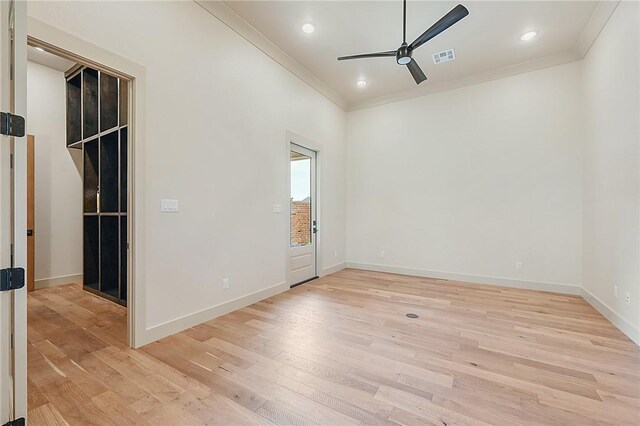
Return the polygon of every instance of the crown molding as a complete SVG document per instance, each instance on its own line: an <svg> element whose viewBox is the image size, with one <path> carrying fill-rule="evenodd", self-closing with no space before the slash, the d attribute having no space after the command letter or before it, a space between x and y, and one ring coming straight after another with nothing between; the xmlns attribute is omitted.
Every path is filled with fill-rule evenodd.
<svg viewBox="0 0 640 426"><path fill-rule="evenodd" d="M428 95L538 70L580 60L584 58L620 2L620 0L604 0L599 2L590 19L571 51L562 53L462 77L438 82L433 82L401 92L385 95L367 100L349 103L330 87L286 53L254 27L220 0L193 0L200 6L268 56L305 82L345 111L353 111Z"/></svg>
<svg viewBox="0 0 640 426"><path fill-rule="evenodd" d="M619 0L609 1L600 1L590 19L576 43L573 50L578 53L581 59L585 57L588 52L620 2Z"/></svg>
<svg viewBox="0 0 640 426"><path fill-rule="evenodd" d="M347 111L354 111L411 99L482 83L555 66L575 61L581 59L575 52L571 51L530 61L490 70L453 79L436 82L432 82L402 92L394 93L350 104Z"/></svg>
<svg viewBox="0 0 640 426"><path fill-rule="evenodd" d="M339 107L345 111L348 106L347 101L317 77L291 57L244 19L220 0L195 0L193 1L242 37L293 74L305 82Z"/></svg>

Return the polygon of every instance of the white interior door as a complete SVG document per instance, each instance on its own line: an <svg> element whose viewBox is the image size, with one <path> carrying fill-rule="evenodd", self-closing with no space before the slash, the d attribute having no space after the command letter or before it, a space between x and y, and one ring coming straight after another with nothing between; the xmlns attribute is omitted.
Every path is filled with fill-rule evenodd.
<svg viewBox="0 0 640 426"><path fill-rule="evenodd" d="M0 269L15 268L26 268L26 137L12 137L0 134ZM0 425L26 416L26 287L16 290L0 291ZM26 112L26 1L0 0L0 111L25 117Z"/></svg>
<svg viewBox="0 0 640 426"><path fill-rule="evenodd" d="M289 284L294 285L305 281L317 276L316 267L317 224L316 211L316 152L295 144L291 144L290 155L290 227L289 250Z"/></svg>

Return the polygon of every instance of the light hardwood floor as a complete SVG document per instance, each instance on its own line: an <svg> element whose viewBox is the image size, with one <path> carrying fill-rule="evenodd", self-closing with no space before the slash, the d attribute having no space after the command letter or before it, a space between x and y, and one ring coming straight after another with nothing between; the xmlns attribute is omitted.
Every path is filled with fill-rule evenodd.
<svg viewBox="0 0 640 426"><path fill-rule="evenodd" d="M318 424L329 425L378 424L425 425L539 424L572 425L613 424L636 425L640 423L640 349L599 314L580 297L345 269L264 301L133 351L125 346L125 309L82 291L79 286L72 285L34 291L28 295L28 382L30 424L145 424L156 425L219 424ZM407 312L419 315L419 319L406 318Z"/></svg>

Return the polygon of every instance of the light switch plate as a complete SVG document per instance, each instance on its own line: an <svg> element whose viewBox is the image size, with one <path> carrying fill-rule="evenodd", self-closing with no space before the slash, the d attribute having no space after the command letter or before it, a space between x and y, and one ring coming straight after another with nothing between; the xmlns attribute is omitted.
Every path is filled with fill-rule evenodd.
<svg viewBox="0 0 640 426"><path fill-rule="evenodd" d="M179 210L179 202L178 200L170 199L162 199L161 202L161 211L164 212L178 212Z"/></svg>
<svg viewBox="0 0 640 426"><path fill-rule="evenodd" d="M272 208L273 213L281 213L282 211L282 206L279 204L273 204L273 210Z"/></svg>

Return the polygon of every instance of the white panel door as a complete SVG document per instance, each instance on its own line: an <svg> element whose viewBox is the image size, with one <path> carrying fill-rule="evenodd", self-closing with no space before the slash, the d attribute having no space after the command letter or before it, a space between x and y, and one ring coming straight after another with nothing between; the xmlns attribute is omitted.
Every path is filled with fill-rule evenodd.
<svg viewBox="0 0 640 426"><path fill-rule="evenodd" d="M316 235L317 230L316 207L316 152L295 144L291 144L290 157L290 218L289 259L289 284L294 285L313 278L317 276L316 267Z"/></svg>
<svg viewBox="0 0 640 426"><path fill-rule="evenodd" d="M26 267L26 137L11 137L0 134L0 268ZM0 424L26 416L26 286L20 290L0 291ZM0 0L0 111L13 113L24 117L26 113L26 1Z"/></svg>

